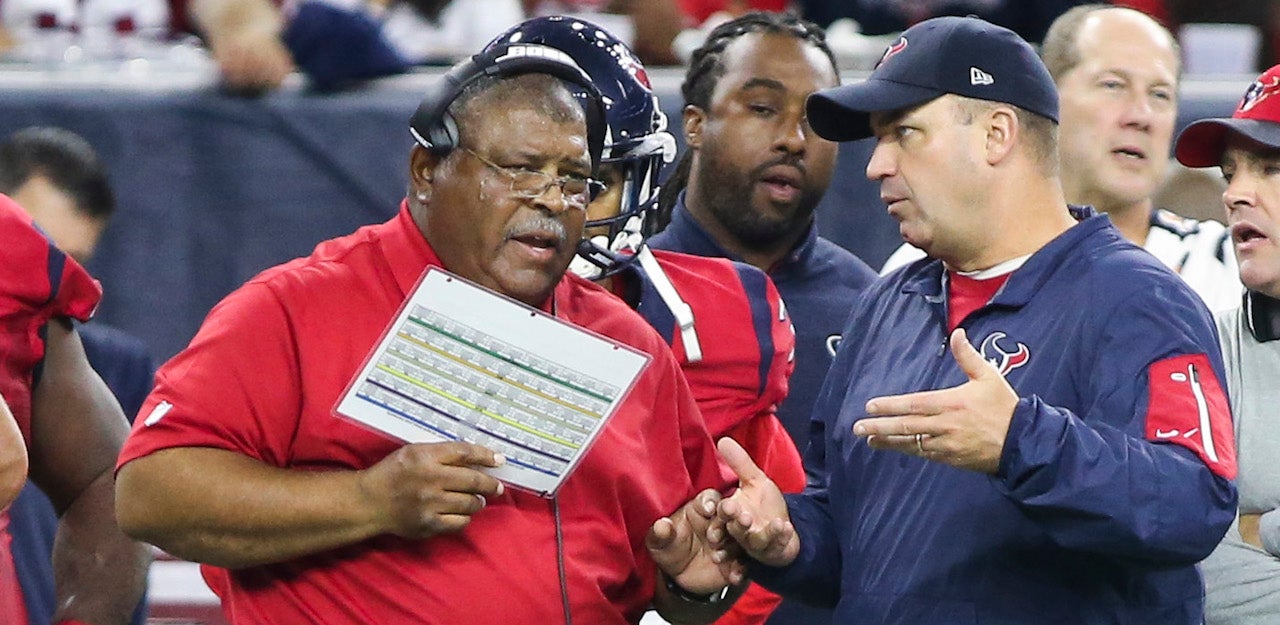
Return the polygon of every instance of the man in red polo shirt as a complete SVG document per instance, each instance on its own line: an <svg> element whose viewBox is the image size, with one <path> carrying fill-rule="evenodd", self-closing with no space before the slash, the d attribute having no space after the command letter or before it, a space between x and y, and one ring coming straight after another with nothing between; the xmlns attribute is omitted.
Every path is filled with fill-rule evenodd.
<svg viewBox="0 0 1280 625"><path fill-rule="evenodd" d="M429 93L412 125L418 143L410 157L410 196L394 219L321 244L311 256L264 272L216 306L189 347L164 366L118 462L120 509L125 530L180 557L199 562L232 624L259 623L636 623L651 604L673 621L707 622L723 611L736 587L712 597L693 597L681 588L705 588L720 572L671 558L707 520L714 491L728 484L679 367L660 336L621 301L588 281L564 273L580 238L604 136L598 91L571 61L524 44L489 50L451 72ZM425 269L436 266L557 317L648 353L652 360L576 469L551 499L506 487L482 470L503 463L501 455L464 441L408 445L333 415L336 402ZM647 542L652 522L670 511L680 521ZM587 91L586 113L572 92Z"/></svg>

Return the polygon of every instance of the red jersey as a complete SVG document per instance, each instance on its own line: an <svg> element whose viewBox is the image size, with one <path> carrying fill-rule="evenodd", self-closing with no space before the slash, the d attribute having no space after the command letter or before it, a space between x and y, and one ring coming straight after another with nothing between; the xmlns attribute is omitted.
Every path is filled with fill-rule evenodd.
<svg viewBox="0 0 1280 625"><path fill-rule="evenodd" d="M703 257L662 250L650 250L681 300L691 308L699 355L696 360L690 358L680 324L654 284L654 279L638 262L629 266L635 270L620 274L621 280L638 281L639 299L635 307L671 346L713 438L728 436L739 442L756 462L784 492L794 493L804 489L805 476L799 452L776 416L777 407L787 395L789 377L794 368L795 333L778 292L766 274L752 266L722 258ZM717 623L723 625L763 623L781 601L779 596L754 584Z"/></svg>
<svg viewBox="0 0 1280 625"><path fill-rule="evenodd" d="M662 250L650 250L681 299L691 308L701 356L696 362L690 358L678 322L653 285L653 280L637 264L631 265L638 271L622 274L623 279L640 279L640 294L636 309L669 343L691 389L712 437L734 436L756 460L764 455L777 456L769 424L776 424L780 446L789 449L795 465L789 467L785 459L770 476L786 492L797 492L804 486L804 476L795 447L776 419L776 407L787 395L789 377L794 368L795 335L788 314L776 288L766 274L752 266L720 258L696 256ZM734 433L750 434L739 439Z"/></svg>
<svg viewBox="0 0 1280 625"><path fill-rule="evenodd" d="M611 624L636 623L652 601L656 571L643 542L653 521L676 510L701 489L730 484L676 362L660 337L621 301L585 280L567 274L553 293L556 316L649 353L654 358L554 501L511 489L491 501L462 532L418 541L386 536L280 564L235 570L203 566L204 577L221 598L227 619L236 624L441 623L549 623L563 620L558 555L563 554L568 599L574 622ZM273 466L300 470L361 469L369 467L403 444L333 414L333 406L426 268L441 265L404 206L394 220L321 244L311 256L264 272L215 306L189 347L159 369L156 386L123 449L119 466L166 447L195 446L232 450ZM557 545L556 506L564 545Z"/></svg>
<svg viewBox="0 0 1280 625"><path fill-rule="evenodd" d="M11 410L25 441L30 441L33 388L38 380L45 351L45 326L53 317L69 317L85 321L92 315L101 297L101 286L77 263L59 250L38 230L26 212L6 196L0 195L0 392ZM14 569L9 544L7 512L0 512L0 623L20 623L26 621L24 602Z"/></svg>
<svg viewBox="0 0 1280 625"><path fill-rule="evenodd" d="M0 231L3 242L0 247L0 336L0 392L8 404L25 438L30 438L31 395L45 352L44 327L54 316L88 320L101 298L101 287L79 264L56 248L42 232L38 230L26 212L6 196L0 195Z"/></svg>

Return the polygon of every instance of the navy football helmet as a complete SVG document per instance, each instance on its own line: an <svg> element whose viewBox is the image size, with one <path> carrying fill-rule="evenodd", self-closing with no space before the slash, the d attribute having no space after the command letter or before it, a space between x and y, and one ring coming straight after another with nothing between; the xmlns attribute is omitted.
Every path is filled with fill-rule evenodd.
<svg viewBox="0 0 1280 625"><path fill-rule="evenodd" d="M620 212L616 217L587 221L586 228L608 227L609 235L582 241L571 269L584 277L595 279L615 273L634 259L634 253L654 230L658 176L663 165L675 159L676 139L666 130L667 121L652 90L644 67L625 44L599 26L575 17L550 16L526 20L495 38L488 47L521 43L537 43L565 52L588 74L603 96L607 126L601 164L621 167L623 176Z"/></svg>

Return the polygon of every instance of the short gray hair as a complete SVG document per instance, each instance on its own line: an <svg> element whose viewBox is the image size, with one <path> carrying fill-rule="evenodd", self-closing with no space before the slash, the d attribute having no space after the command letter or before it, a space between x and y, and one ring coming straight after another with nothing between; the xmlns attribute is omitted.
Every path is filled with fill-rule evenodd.
<svg viewBox="0 0 1280 625"><path fill-rule="evenodd" d="M480 111L491 107L519 105L522 109L530 109L556 122L562 123L585 120L585 113L564 81L552 75L539 73L527 73L514 76L487 76L476 79L465 87L448 109L449 113L457 122L459 135L458 140L459 146L466 143L467 127L475 123L480 123Z"/></svg>

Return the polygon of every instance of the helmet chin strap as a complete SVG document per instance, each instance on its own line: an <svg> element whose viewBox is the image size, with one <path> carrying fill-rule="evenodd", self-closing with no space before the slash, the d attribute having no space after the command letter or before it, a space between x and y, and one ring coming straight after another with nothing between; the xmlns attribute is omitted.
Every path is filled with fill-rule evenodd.
<svg viewBox="0 0 1280 625"><path fill-rule="evenodd" d="M631 231L630 236L617 236L611 244L604 234L581 240L569 268L574 274L589 280L596 280L620 270L632 262L638 262L664 303L671 312L680 330L686 358L689 363L700 362L703 356L696 330L694 314L690 306L682 299L671 281L639 234ZM606 269L612 270L610 274L605 273Z"/></svg>
<svg viewBox="0 0 1280 625"><path fill-rule="evenodd" d="M608 252L606 246L608 242L604 235L597 235L588 239L579 240L575 254L568 268L574 274L588 280L597 280L605 276L605 269L618 263L616 257Z"/></svg>
<svg viewBox="0 0 1280 625"><path fill-rule="evenodd" d="M624 225L611 240L605 235L596 235L579 241L575 255L568 269L579 276L589 280L597 280L619 272L635 260L634 255L642 246L644 239L640 231L643 225L643 218L636 214L627 219Z"/></svg>
<svg viewBox="0 0 1280 625"><path fill-rule="evenodd" d="M695 321L692 309L679 295L666 273L661 267L646 244L634 254L645 271L659 295L672 313L680 330L686 358L689 363L695 363L702 360L702 353L695 326Z"/></svg>

